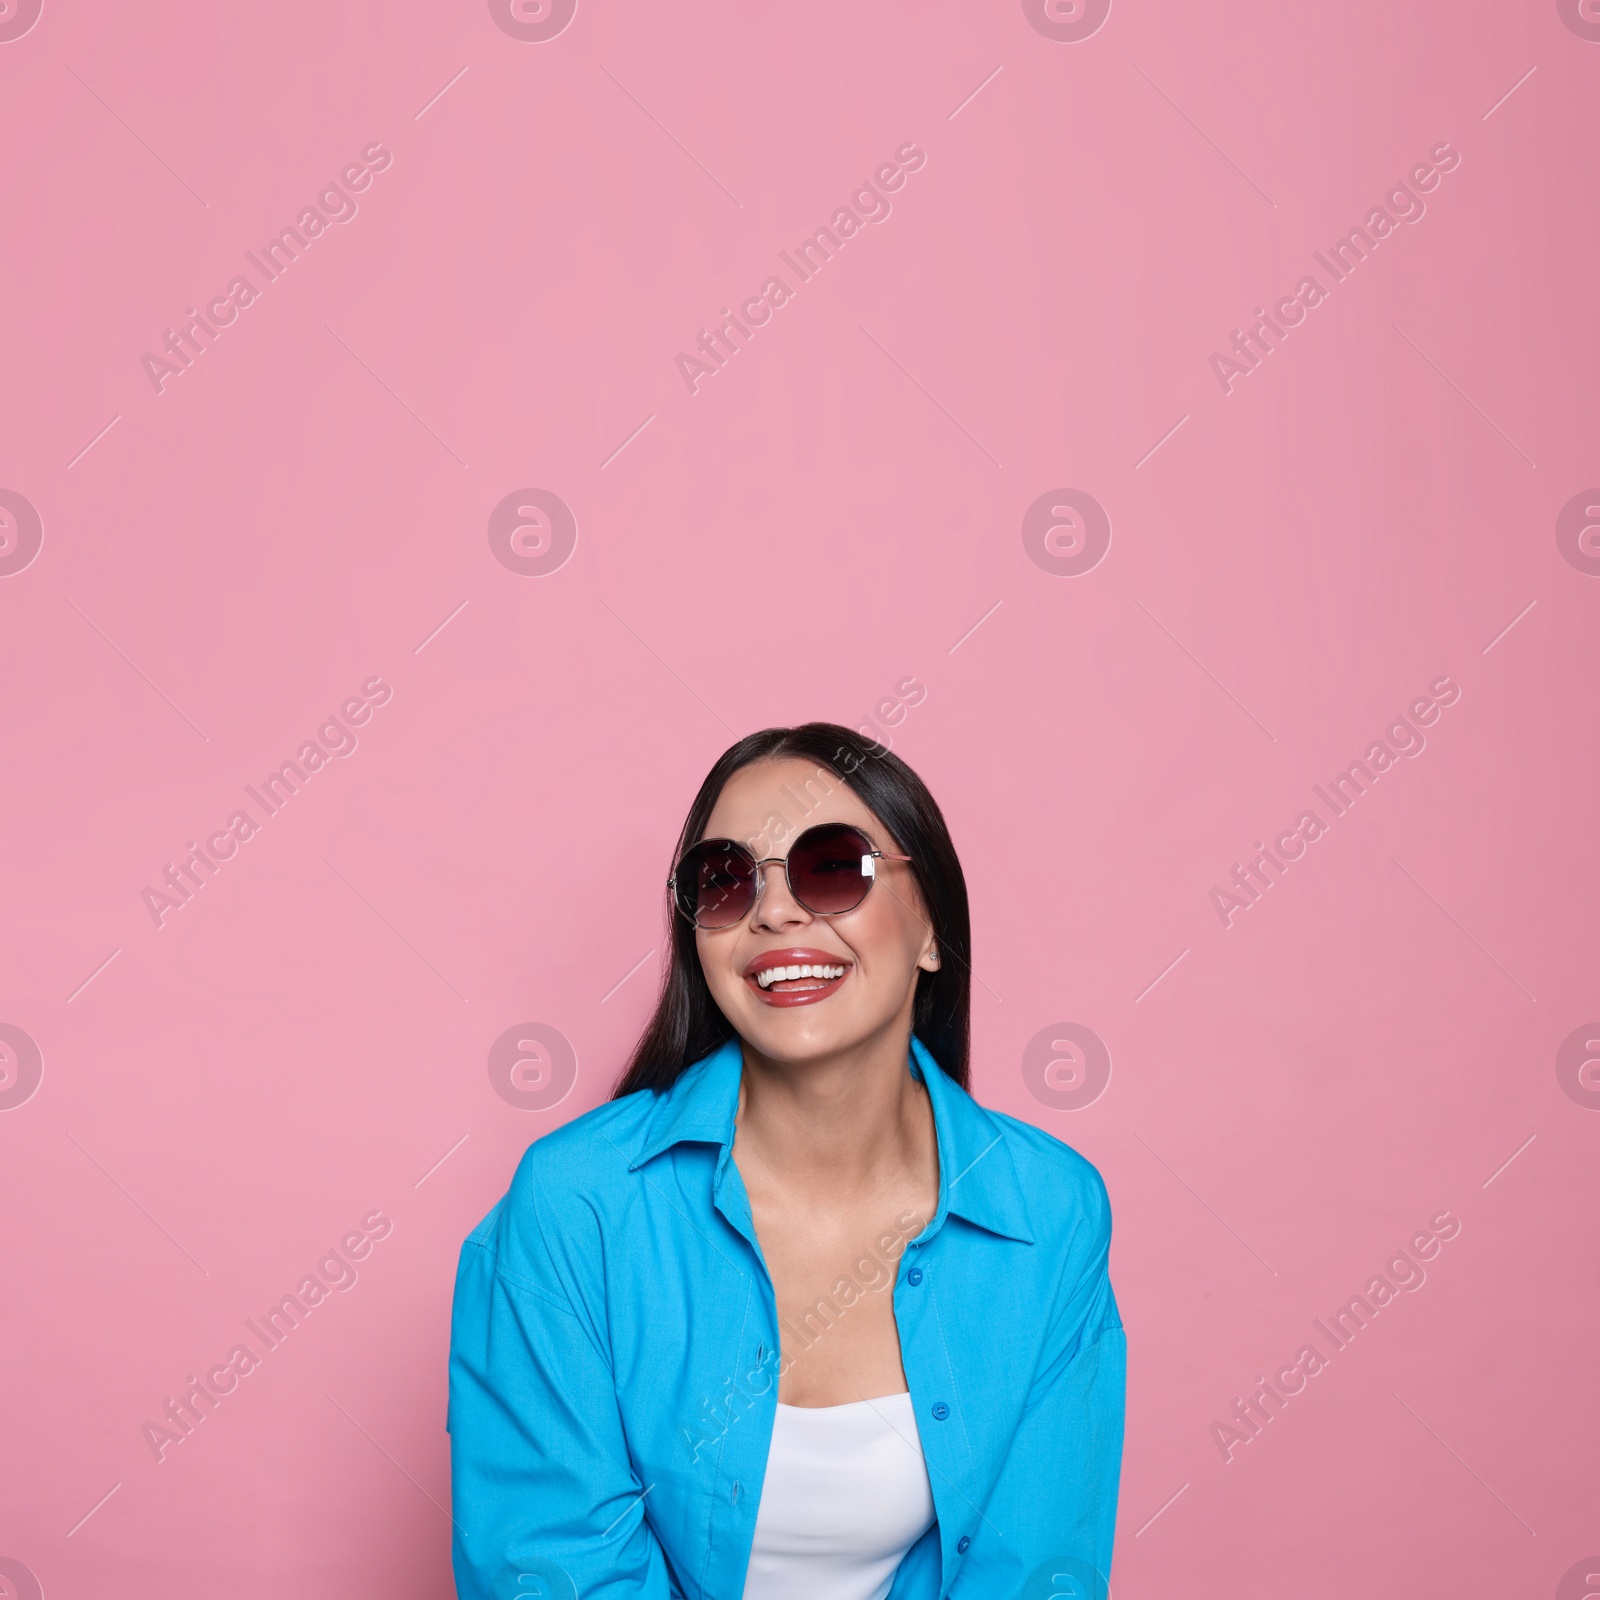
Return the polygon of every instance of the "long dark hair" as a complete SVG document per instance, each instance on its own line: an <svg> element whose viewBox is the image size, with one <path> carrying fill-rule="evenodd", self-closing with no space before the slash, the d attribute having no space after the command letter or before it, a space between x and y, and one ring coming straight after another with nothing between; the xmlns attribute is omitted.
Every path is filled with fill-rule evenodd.
<svg viewBox="0 0 1600 1600"><path fill-rule="evenodd" d="M843 783L874 813L908 855L942 956L938 970L918 972L912 1028L948 1076L965 1089L969 1080L970 922L965 879L942 813L919 775L886 747L838 724L814 722L791 728L771 728L746 736L724 752L703 781L681 830L673 860L700 839L725 783L740 768L767 759L799 758L815 762L820 772ZM714 1001L701 968L693 927L671 907L667 905L670 954L656 1008L613 1093L615 1099L646 1088L661 1091L671 1086L685 1069L735 1034L733 1028ZM796 800L810 810L809 782L805 799Z"/></svg>

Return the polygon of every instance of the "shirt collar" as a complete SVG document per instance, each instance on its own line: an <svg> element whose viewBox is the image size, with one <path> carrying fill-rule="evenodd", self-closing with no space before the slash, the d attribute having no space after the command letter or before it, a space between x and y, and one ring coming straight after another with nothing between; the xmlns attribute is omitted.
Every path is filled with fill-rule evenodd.
<svg viewBox="0 0 1600 1600"><path fill-rule="evenodd" d="M942 1070L920 1040L913 1035L908 1068L926 1084L934 1117L940 1172L939 1208L922 1237L933 1235L949 1213L999 1236L1034 1243L1026 1202L1007 1143L1003 1122L979 1105ZM662 1092L629 1168L634 1171L679 1142L701 1142L731 1150L743 1059L738 1038L732 1038L689 1067L669 1089Z"/></svg>

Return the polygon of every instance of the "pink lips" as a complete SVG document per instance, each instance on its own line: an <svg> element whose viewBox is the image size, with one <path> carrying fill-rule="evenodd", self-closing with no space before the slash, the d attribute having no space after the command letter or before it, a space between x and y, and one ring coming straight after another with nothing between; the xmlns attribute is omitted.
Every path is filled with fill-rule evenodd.
<svg viewBox="0 0 1600 1600"><path fill-rule="evenodd" d="M748 964L743 975L748 986L766 1005L783 1008L810 1004L829 997L849 978L853 970L853 963L833 953L810 948L793 947L763 952ZM771 968L800 965L842 966L846 969L840 977L829 980L810 978L780 981L784 986L762 987L757 980L759 974Z"/></svg>

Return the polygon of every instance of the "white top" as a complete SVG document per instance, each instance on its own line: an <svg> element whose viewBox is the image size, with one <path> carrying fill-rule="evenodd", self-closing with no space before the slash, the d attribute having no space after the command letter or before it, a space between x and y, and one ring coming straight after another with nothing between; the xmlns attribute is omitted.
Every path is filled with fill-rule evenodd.
<svg viewBox="0 0 1600 1600"><path fill-rule="evenodd" d="M914 1543L934 1524L935 1510L910 1394L902 1393L818 1409L778 1404L744 1591L744 1600L885 1600L898 1566Z"/></svg>

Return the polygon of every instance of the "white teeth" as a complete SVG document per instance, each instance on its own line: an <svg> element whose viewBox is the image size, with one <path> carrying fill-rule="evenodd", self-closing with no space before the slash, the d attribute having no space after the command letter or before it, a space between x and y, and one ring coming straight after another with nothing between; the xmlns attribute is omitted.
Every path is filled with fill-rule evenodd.
<svg viewBox="0 0 1600 1600"><path fill-rule="evenodd" d="M812 978L827 981L843 976L846 968L842 965L803 964L768 968L757 974L757 981L764 989L776 982Z"/></svg>

